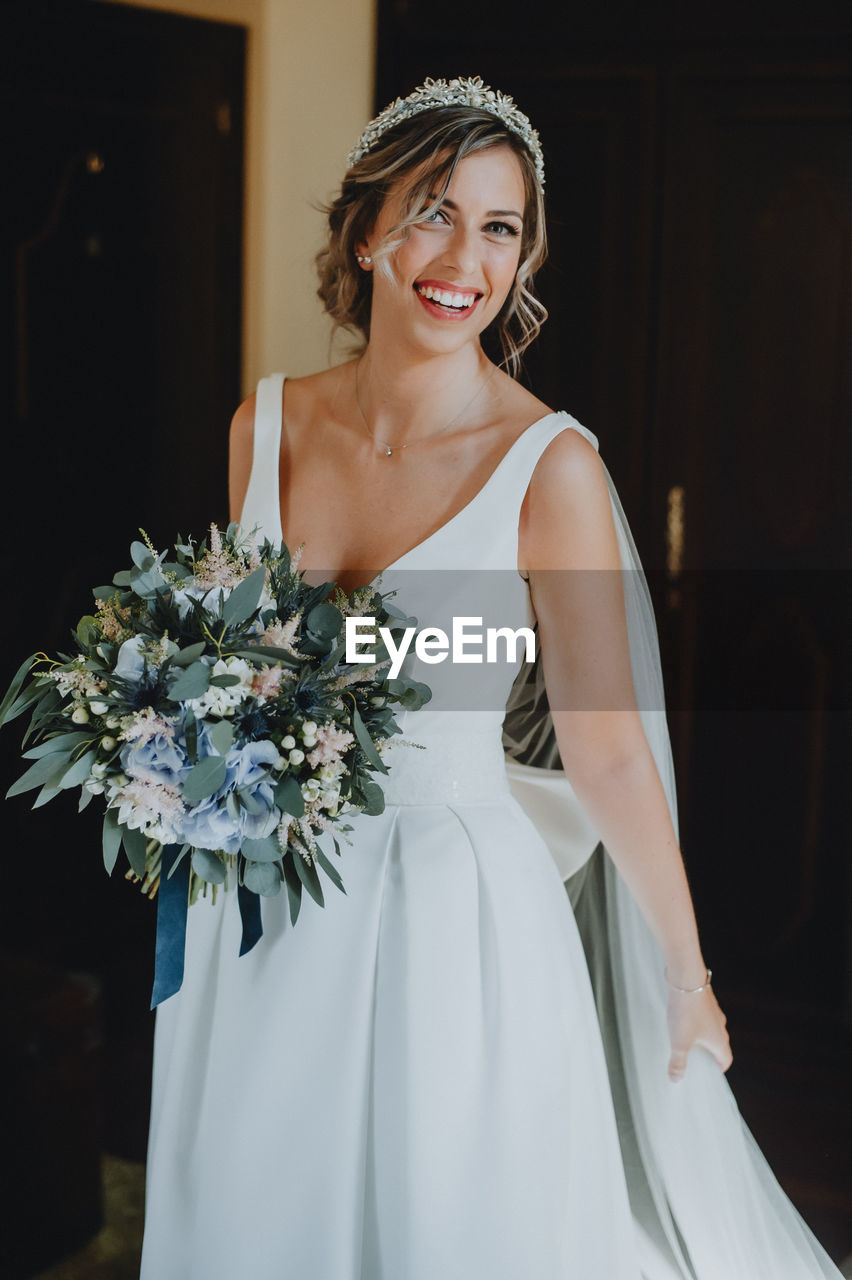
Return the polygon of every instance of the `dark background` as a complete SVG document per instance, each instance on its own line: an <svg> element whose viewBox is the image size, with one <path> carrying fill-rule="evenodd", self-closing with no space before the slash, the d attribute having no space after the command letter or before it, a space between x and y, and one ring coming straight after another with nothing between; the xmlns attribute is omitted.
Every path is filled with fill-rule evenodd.
<svg viewBox="0 0 852 1280"><path fill-rule="evenodd" d="M736 1059L730 1078L743 1112L788 1192L837 1258L852 1250L852 1172L849 1165L852 993L850 626L852 155L852 23L848 4L566 4L379 0L377 109L430 75L477 75L515 96L544 139L551 252L540 286L551 315L525 372L541 397L594 430L627 512L657 603L677 775L681 834L706 949L731 1026ZM109 580L142 523L157 544L225 517L227 422L238 401L244 33L240 28L72 0L26 6L4 23L2 113L8 185L2 212L5 288L0 385L6 438L7 520L1 555L7 592L1 680L34 648L61 649L94 584ZM70 796L32 815L27 796L4 804L7 897L3 933L5 1105L12 1140L6 1206L12 1229L45 1259L98 1225L97 1154L103 1149L142 1160L147 1126L154 909L128 883L107 880L95 855L100 839L96 806L77 818ZM2 777L17 776L18 724L0 734ZM52 1203L52 1227L32 1206Z"/></svg>
<svg viewBox="0 0 852 1280"><path fill-rule="evenodd" d="M211 521L227 522L227 426L239 399L244 31L240 28L104 4L26 4L2 20L2 138L7 180L2 216L4 289L0 349L6 491L5 532L0 553L5 593L2 684L30 652L63 650L77 618L91 610L91 588L129 564L128 547L143 525L161 550L180 532L201 535ZM6 1016L3 1020L5 1274L26 1275L86 1238L101 1223L100 1149L144 1160L149 1104L155 907L120 875L107 879L99 856L101 816L95 803L79 818L71 794L32 814L30 793L3 804L6 887L2 945ZM21 771L17 756L25 718L0 734L3 792Z"/></svg>

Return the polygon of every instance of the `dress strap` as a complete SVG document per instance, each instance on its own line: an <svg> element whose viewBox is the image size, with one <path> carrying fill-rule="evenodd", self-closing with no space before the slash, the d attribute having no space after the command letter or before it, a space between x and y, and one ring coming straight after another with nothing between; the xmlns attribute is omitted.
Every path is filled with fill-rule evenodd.
<svg viewBox="0 0 852 1280"><path fill-rule="evenodd" d="M567 412L559 411L541 419L520 436L505 461L510 464L503 468L503 474L493 496L500 509L506 513L506 526L517 530L521 509L534 472L542 455L551 442L566 429L571 429L584 437L599 452L598 438Z"/></svg>
<svg viewBox="0 0 852 1280"><path fill-rule="evenodd" d="M282 538L279 485L279 461L282 426L282 405L284 374L276 373L260 379L256 394L252 464L248 486L240 519L241 526L248 532L257 527L261 537L265 536L277 544Z"/></svg>

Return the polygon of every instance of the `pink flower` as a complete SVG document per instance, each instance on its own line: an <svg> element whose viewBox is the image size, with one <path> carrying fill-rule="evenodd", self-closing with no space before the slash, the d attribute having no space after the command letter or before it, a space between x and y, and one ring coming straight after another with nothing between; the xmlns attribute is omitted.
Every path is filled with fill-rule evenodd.
<svg viewBox="0 0 852 1280"><path fill-rule="evenodd" d="M307 756L308 762L313 769L322 765L336 762L345 751L354 741L353 733L346 730L342 730L332 722L326 726L321 726L317 731L317 745Z"/></svg>
<svg viewBox="0 0 852 1280"><path fill-rule="evenodd" d="M284 649L292 653L296 652L294 640L300 624L302 616L301 612L296 612L285 624L276 618L266 627L259 640L261 645Z"/></svg>
<svg viewBox="0 0 852 1280"><path fill-rule="evenodd" d="M279 688L283 673L283 669L278 665L264 667L256 672L252 679L251 690L256 697L262 701L275 697Z"/></svg>

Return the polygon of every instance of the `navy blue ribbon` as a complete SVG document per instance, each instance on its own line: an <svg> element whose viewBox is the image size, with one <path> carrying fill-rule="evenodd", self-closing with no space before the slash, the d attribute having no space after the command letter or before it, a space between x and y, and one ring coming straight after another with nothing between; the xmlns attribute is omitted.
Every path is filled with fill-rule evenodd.
<svg viewBox="0 0 852 1280"><path fill-rule="evenodd" d="M242 883L238 887L238 901L242 924L242 937L239 955L243 956L253 948L262 936L263 932L261 917L260 897L246 888Z"/></svg>
<svg viewBox="0 0 852 1280"><path fill-rule="evenodd" d="M152 1009L181 989L184 973L186 932L191 864L190 854L185 855L178 867L172 871L182 846L170 845L163 848L158 900L154 982L151 1003ZM259 896L240 884L238 888L238 901L242 925L242 936L239 955L243 956L255 946L263 934Z"/></svg>
<svg viewBox="0 0 852 1280"><path fill-rule="evenodd" d="M154 984L151 1003L152 1009L179 990L183 981L186 930L191 863L188 852L176 869L172 870L182 846L169 844L162 849L161 873L157 896L158 902Z"/></svg>

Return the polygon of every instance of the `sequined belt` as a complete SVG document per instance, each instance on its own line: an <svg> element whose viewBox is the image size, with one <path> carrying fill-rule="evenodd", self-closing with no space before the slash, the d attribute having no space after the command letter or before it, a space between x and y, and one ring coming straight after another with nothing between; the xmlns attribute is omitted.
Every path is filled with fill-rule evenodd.
<svg viewBox="0 0 852 1280"><path fill-rule="evenodd" d="M505 758L500 738L493 735L442 735L421 747L394 742L385 750L384 759L390 770L389 775L376 777L384 792L386 805L419 805L463 803L486 803L500 800L510 793L506 772Z"/></svg>

